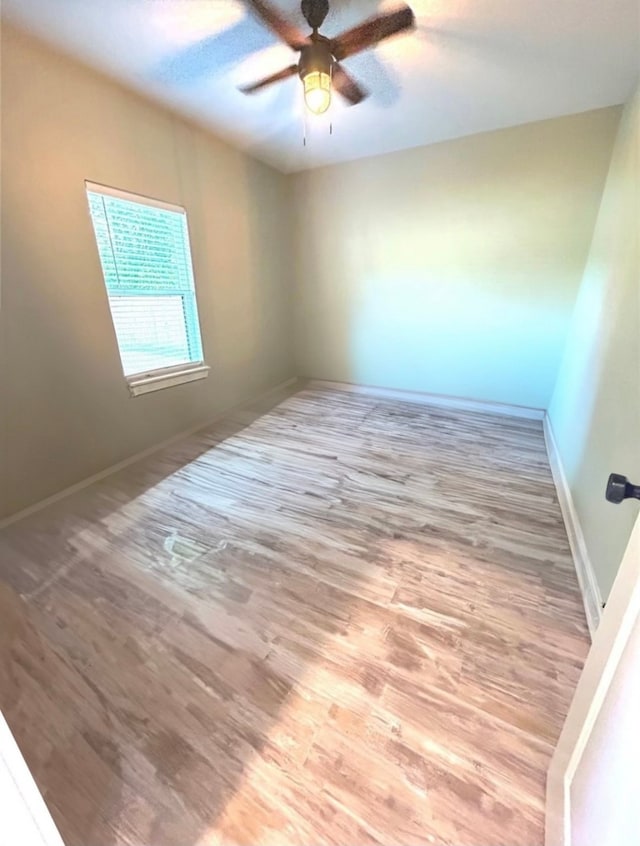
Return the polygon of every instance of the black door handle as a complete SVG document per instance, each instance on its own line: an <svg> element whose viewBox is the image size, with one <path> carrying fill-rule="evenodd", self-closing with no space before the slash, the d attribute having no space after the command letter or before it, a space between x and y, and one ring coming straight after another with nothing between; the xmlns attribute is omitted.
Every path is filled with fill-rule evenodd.
<svg viewBox="0 0 640 846"><path fill-rule="evenodd" d="M617 504L621 503L624 499L633 498L640 499L640 485L635 485L629 482L626 476L618 474L611 474L608 480L606 490L606 499L610 502Z"/></svg>

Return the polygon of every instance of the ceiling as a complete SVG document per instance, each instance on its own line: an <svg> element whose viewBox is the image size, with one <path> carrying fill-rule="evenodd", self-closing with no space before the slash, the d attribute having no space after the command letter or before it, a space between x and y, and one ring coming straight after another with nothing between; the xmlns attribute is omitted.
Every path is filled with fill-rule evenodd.
<svg viewBox="0 0 640 846"><path fill-rule="evenodd" d="M634 0L409 0L417 19L417 30L379 45L375 50L347 59L343 64L372 92L369 100L349 109L336 96L326 117L305 116L300 82L296 77L251 96L242 95L236 88L295 62L295 55L260 24L239 0L3 0L3 16L66 52L212 128L219 135L286 172L401 149L623 102L629 96L639 69L639 5ZM372 0L334 0L321 32L332 36L395 3ZM298 0L271 0L306 32Z"/></svg>

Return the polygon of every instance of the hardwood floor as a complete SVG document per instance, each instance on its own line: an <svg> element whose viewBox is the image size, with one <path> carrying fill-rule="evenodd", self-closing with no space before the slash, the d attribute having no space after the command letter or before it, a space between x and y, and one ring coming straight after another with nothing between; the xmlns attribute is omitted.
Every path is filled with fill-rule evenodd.
<svg viewBox="0 0 640 846"><path fill-rule="evenodd" d="M543 843L543 794L546 768L589 645L583 609L538 422L433 408L333 391L304 389L260 417L227 421L4 530L0 536L0 704L68 846L173 846L321 844L407 846L532 846Z"/></svg>

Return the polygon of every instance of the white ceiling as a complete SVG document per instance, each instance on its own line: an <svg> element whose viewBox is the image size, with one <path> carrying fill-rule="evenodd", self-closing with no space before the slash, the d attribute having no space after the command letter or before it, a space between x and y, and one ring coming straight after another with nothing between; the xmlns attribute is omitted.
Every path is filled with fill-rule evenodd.
<svg viewBox="0 0 640 846"><path fill-rule="evenodd" d="M297 61L294 54L258 22L240 0L3 0L3 15L35 35L207 125L233 143L286 172L395 150L624 102L631 90L639 68L639 0L409 0L417 18L417 31L382 43L377 49L345 60L345 66L372 91L369 100L349 109L335 96L328 117L307 117L307 145L303 148L304 114L300 81L295 77L251 97L239 93L237 87ZM321 32L332 36L395 3L373 0L334 0ZM271 0L306 32L298 0Z"/></svg>

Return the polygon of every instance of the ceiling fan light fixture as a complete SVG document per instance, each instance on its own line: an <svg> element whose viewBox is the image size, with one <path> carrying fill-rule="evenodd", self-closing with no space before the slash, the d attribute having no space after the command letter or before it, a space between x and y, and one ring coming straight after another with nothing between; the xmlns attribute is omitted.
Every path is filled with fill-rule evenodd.
<svg viewBox="0 0 640 846"><path fill-rule="evenodd" d="M331 77L329 73L317 70L306 73L303 78L304 94L305 102L308 109L315 114L320 115L327 111L331 102Z"/></svg>

